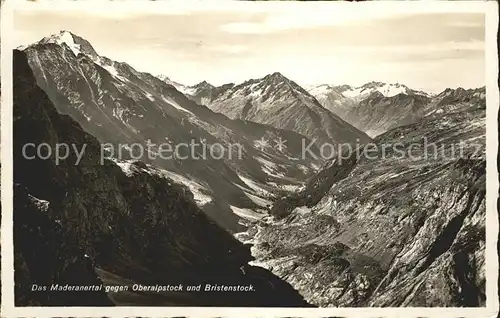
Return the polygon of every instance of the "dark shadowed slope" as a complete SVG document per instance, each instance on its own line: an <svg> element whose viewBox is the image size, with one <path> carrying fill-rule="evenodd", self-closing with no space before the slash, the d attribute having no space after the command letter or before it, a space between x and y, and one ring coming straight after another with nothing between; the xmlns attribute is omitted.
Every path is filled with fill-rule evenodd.
<svg viewBox="0 0 500 318"><path fill-rule="evenodd" d="M70 283L79 284L97 283L96 270L105 284L141 283L146 284L229 284L254 285L255 292L225 292L222 298L220 293L167 292L153 293L140 292L110 293L109 297L115 304L138 305L302 306L308 305L292 287L265 270L246 265L252 259L247 248L207 217L198 207L189 189L166 177L162 171L139 162L127 163L126 173L114 161L108 160L100 165L100 143L69 116L59 114L45 92L37 85L25 53L15 50L14 55L14 160L15 203L14 207L15 233L14 241L16 277L16 300L19 305L35 304L50 305L90 305L107 304L108 300L100 293L83 295L79 300L60 294L35 294L28 290L32 284ZM73 144L81 149L82 145L87 145L82 161L76 166L74 154L57 165L54 158L29 160L22 155L22 147L27 143L47 143L53 147L59 143Z"/></svg>

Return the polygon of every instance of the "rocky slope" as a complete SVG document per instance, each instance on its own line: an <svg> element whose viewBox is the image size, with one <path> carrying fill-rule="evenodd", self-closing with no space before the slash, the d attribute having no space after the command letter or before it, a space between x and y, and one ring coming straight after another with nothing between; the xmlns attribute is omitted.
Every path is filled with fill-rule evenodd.
<svg viewBox="0 0 500 318"><path fill-rule="evenodd" d="M221 87L201 90L195 97L214 111L224 114L231 118L247 120L270 125L277 128L289 130L302 134L313 140L317 140L320 145L326 143L364 143L370 140L369 137L340 118L323 108L316 99L296 83L279 73L274 73L259 79L253 79L237 85L229 84Z"/></svg>
<svg viewBox="0 0 500 318"><path fill-rule="evenodd" d="M303 306L307 305L294 289L267 271L247 264L252 258L247 248L209 219L198 207L189 189L165 176L165 171L151 167L141 162L118 162L106 160L100 165L100 142L68 115L59 114L47 95L37 84L25 53L15 50L14 55L14 167L15 197L14 205L15 235L14 239L16 278L16 300L19 305L37 304L48 305L107 305L110 300L119 305ZM140 284L230 284L253 285L256 292L226 292L222 298L220 293L198 292L138 292L108 293L107 297L101 293L67 295L27 291L33 283L41 285L54 283L93 284L101 280L107 285ZM83 158L77 166L75 153L57 164L53 156L47 159L27 159L23 154L23 146L28 143L40 144L47 143L53 150L60 142L81 147L87 145Z"/></svg>
<svg viewBox="0 0 500 318"><path fill-rule="evenodd" d="M241 238L254 245L252 250L258 264L268 268L291 284L311 303L321 306L412 306L416 307L439 306L485 306L485 109L484 103L471 102L455 111L428 116L416 123L392 129L376 138L377 148L369 151L369 156L355 156L348 159L332 161L297 194L284 197L273 206L271 211L275 216L254 224Z"/></svg>
<svg viewBox="0 0 500 318"><path fill-rule="evenodd" d="M308 157L301 158L302 141L308 139L299 134L244 120L232 120L192 101L176 89L180 84L137 71L128 64L114 61L97 54L89 42L67 31L62 32L43 39L24 49L39 85L47 94L60 113L70 115L101 142L114 145L114 156L127 160L133 144L139 144L146 148L149 142L154 145L140 157L137 151L132 154L144 161L168 170L175 178L189 186L195 192L198 203L217 223L232 231L242 230L239 224L241 209L259 211L265 209L266 201L275 195L270 184L278 184L285 187L300 186L302 181L313 173L320 162ZM162 144L169 144L173 149L182 144L180 156L166 159L159 156ZM286 140L286 148L275 149L274 140ZM258 140L272 141L270 147L259 148ZM197 144L195 148L186 145Z"/></svg>

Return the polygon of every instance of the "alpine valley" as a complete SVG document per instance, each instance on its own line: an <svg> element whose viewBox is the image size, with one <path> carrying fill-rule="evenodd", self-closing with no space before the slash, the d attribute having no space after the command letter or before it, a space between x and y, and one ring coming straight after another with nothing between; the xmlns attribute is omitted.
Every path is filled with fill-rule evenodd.
<svg viewBox="0 0 500 318"><path fill-rule="evenodd" d="M429 94L398 84L371 82L359 87L324 85L304 88L281 73L273 72L261 78L215 86L205 81L189 87L164 75L144 73L127 64L99 55L88 41L66 30L14 51L14 197L15 299L17 305L104 306L241 306L246 307L409 306L484 306L485 298L485 88L447 89L439 94ZM66 285L129 286L140 285L184 286L180 291L127 290L119 292L102 290L73 293L31 291L33 286ZM66 160L27 158L25 145L46 143L53 149L62 143L86 149L82 159L71 153ZM172 145L187 143L219 147L218 156L204 156L201 150L164 160L157 145L167 142ZM348 145L353 149L399 144L400 149L377 147L371 158L337 153L321 156L323 145ZM231 291L223 293L185 290L199 285L248 287L252 292ZM131 155L132 145L148 146L147 154L138 159ZM431 143L440 150L429 157L427 144ZM126 145L125 157L117 152Z"/></svg>

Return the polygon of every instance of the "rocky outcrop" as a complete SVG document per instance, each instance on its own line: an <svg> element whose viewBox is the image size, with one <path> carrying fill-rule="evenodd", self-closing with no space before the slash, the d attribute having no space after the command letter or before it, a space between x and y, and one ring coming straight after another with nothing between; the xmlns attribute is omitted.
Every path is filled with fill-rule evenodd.
<svg viewBox="0 0 500 318"><path fill-rule="evenodd" d="M429 116L414 124L397 128L379 136L374 142L380 146L356 160L335 166L331 164L324 167L330 170L319 183L312 182L297 197L285 198L271 209L281 218L272 217L253 225L248 233L247 241L254 244L252 251L258 262L289 282L310 302L319 306L363 306L392 307L399 306L428 307L485 306L485 107L481 102L441 116Z"/></svg>
<svg viewBox="0 0 500 318"><path fill-rule="evenodd" d="M347 177L355 166L358 159L356 156L352 155L344 158L338 154L335 159L333 159L321 169L318 173L308 180L304 188L299 191L287 195L276 200L269 211L271 215L278 219L288 216L295 208L303 206L310 208L316 205L323 197L328 190L336 183Z"/></svg>
<svg viewBox="0 0 500 318"><path fill-rule="evenodd" d="M20 304L67 305L91 305L106 304L108 299L101 294L86 295L79 300L49 293L33 294L28 288L33 284L67 283L82 284L95 284L100 278L105 285L158 284L182 285L216 284L253 286L255 292L225 292L223 296L216 292L140 292L108 293L108 297L116 304L139 305L304 306L308 305L291 286L264 269L246 265L252 258L247 248L218 226L198 208L189 189L166 177L163 170L154 168L141 162L116 162L108 159L101 164L100 144L96 138L84 131L80 125L69 116L59 114L45 92L37 85L25 53L15 50L14 56L14 180L16 184L14 209L15 227L14 247L16 255L16 301ZM23 153L23 146L29 143L49 145L52 150L63 143L81 150L85 144L85 151L79 164L73 151L67 159L56 162L54 154L45 160L39 158L29 159Z"/></svg>

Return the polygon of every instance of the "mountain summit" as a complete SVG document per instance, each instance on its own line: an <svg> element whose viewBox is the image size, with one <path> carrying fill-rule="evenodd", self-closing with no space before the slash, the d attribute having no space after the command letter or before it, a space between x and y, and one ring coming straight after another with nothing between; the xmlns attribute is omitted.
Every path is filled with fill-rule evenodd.
<svg viewBox="0 0 500 318"><path fill-rule="evenodd" d="M302 134L321 143L354 143L358 141L362 143L370 139L367 135L355 128L320 105L316 98L299 85L278 72L274 72L261 78L249 80L234 86L232 84L219 87L214 98L202 100L210 108L231 118L252 121L273 126L277 128L294 131Z"/></svg>
<svg viewBox="0 0 500 318"><path fill-rule="evenodd" d="M52 43L60 45L66 45L77 57L81 53L86 54L92 56L97 56L97 53L89 42L83 38L72 33L72 32L65 30L61 30L58 34L54 34L50 36L44 38L35 44L43 44Z"/></svg>

